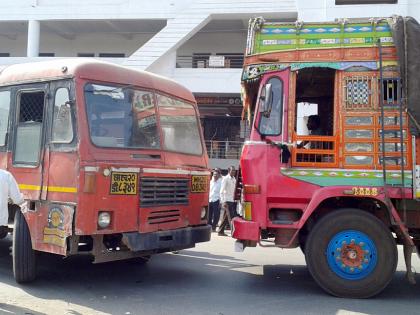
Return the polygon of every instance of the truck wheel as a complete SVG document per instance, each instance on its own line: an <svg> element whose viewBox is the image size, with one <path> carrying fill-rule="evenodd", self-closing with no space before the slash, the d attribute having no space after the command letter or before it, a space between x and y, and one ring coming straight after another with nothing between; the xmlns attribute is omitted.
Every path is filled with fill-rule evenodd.
<svg viewBox="0 0 420 315"><path fill-rule="evenodd" d="M305 257L308 268L315 281L327 292L337 297L358 298L366 298L374 296L383 290L391 280L395 272L398 258L396 243L388 228L376 217L369 213L356 209L338 209L319 220L310 233L305 248Z"/></svg>
<svg viewBox="0 0 420 315"><path fill-rule="evenodd" d="M30 282L34 280L36 276L36 261L35 252L32 248L31 238L29 229L26 220L21 211L16 211L15 215L13 237L13 245L12 249L13 263L13 271L16 282L21 283Z"/></svg>

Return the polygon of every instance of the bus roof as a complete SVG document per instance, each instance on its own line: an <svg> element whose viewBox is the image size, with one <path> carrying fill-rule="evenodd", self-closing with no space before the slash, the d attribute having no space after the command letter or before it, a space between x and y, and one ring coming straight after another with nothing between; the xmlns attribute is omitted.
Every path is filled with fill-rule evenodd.
<svg viewBox="0 0 420 315"><path fill-rule="evenodd" d="M156 90L179 97L188 101L195 102L193 94L186 88L172 80L148 72L131 69L118 65L93 59L81 58L74 58L72 59L61 59L46 61L27 63L12 65L5 68L0 72L0 86L52 80L63 78L76 77L90 80L116 83L126 85L131 85Z"/></svg>

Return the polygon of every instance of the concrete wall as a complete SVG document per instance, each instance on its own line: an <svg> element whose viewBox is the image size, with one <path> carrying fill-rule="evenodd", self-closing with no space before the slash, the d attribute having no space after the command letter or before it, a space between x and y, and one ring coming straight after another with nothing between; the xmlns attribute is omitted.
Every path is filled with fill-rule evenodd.
<svg viewBox="0 0 420 315"><path fill-rule="evenodd" d="M41 32L40 45L40 52L44 52L55 53L55 56L60 57L66 57L77 56L77 53L96 53L96 57L100 53L123 53L127 56L131 55L137 48L145 43L153 34L136 35L131 39L127 39L119 35L102 33L103 34L78 34L74 40L69 40L54 34L46 34ZM4 53L9 52L11 57L21 57L26 56L27 39L26 34L20 34L15 41L4 37L0 37L0 52Z"/></svg>
<svg viewBox="0 0 420 315"><path fill-rule="evenodd" d="M320 0L316 1L310 0L297 0L298 15L300 20L307 21L330 21L339 18L375 17L386 17L394 14L403 15L410 15L414 17L418 20L420 20L420 4L418 0L398 0L398 4L356 5L335 5L335 0Z"/></svg>
<svg viewBox="0 0 420 315"><path fill-rule="evenodd" d="M14 1L0 1L0 20L24 20L33 19L37 20L60 19L94 19L145 18L161 18L165 19L173 17L175 13L180 11L195 0L160 0L156 1L144 0L89 0L81 1L59 0L16 0Z"/></svg>
<svg viewBox="0 0 420 315"><path fill-rule="evenodd" d="M177 55L185 55L189 56L195 53L244 53L245 49L246 41L246 31L229 32L209 33L203 33L199 32L194 36L187 42L177 50Z"/></svg>

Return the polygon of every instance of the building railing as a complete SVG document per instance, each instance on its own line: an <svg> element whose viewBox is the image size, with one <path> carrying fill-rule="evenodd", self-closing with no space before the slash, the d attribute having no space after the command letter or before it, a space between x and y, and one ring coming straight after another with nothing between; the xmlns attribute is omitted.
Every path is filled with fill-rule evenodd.
<svg viewBox="0 0 420 315"><path fill-rule="evenodd" d="M218 54L214 55L208 54L194 54L192 55L178 55L176 59L176 67L179 68L242 68L244 61L244 54Z"/></svg>
<svg viewBox="0 0 420 315"><path fill-rule="evenodd" d="M239 160L241 154L242 148L244 143L237 141L223 141L205 140L208 155L210 159L235 159Z"/></svg>

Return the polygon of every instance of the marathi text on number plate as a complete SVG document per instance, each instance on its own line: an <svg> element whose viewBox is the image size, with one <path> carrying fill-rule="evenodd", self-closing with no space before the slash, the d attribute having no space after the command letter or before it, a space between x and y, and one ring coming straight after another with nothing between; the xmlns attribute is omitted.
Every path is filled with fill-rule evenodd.
<svg viewBox="0 0 420 315"><path fill-rule="evenodd" d="M135 195L137 192L138 174L136 173L120 172L112 172L111 175L111 187L110 192L111 194L126 195Z"/></svg>

